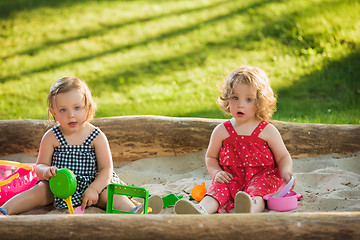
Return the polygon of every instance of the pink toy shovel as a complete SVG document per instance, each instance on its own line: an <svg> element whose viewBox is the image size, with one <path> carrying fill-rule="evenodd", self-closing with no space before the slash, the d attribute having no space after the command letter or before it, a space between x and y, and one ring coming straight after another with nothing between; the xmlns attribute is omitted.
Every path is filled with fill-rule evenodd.
<svg viewBox="0 0 360 240"><path fill-rule="evenodd" d="M289 192L292 187L294 183L295 178L292 176L290 180L287 184L284 183L274 194L272 197L283 197Z"/></svg>

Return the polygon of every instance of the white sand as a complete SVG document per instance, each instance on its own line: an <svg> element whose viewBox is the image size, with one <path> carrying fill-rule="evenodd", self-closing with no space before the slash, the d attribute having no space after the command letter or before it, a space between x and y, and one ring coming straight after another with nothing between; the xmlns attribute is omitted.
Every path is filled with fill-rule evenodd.
<svg viewBox="0 0 360 240"><path fill-rule="evenodd" d="M344 156L337 154L297 159L294 159L294 171L297 177L297 183L294 191L300 193L304 196L298 203L298 208L293 212L336 211L360 211L360 152ZM118 162L114 163L115 171L123 181L130 185L140 186L148 188L151 194L157 194L163 197L171 193L180 196L188 195L193 187L201 182L205 182L207 189L210 185L211 180L204 163L204 157L205 151L194 153L179 156L151 158L143 159L132 162ZM24 154L16 154L0 158L13 160L21 162L35 162L35 158ZM162 210L162 214L174 214L174 208L170 207ZM97 208L90 208L85 211L88 213L105 212ZM62 211L54 210L50 213L62 213Z"/></svg>

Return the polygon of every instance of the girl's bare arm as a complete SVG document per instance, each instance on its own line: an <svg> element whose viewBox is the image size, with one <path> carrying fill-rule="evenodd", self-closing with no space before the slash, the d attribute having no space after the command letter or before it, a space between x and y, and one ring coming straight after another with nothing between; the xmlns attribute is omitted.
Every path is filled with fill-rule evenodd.
<svg viewBox="0 0 360 240"><path fill-rule="evenodd" d="M44 135L41 141L37 160L35 171L40 180L49 180L49 178L56 175L56 172L57 168L51 165L52 156L54 151L54 148L58 141L57 140L52 130L48 130Z"/></svg>
<svg viewBox="0 0 360 240"><path fill-rule="evenodd" d="M219 163L219 155L222 145L222 143L225 138L229 136L223 124L220 124L213 130L205 157L205 162L209 173L214 180L220 183L222 183L227 182L231 180L232 177L230 173L224 172Z"/></svg>
<svg viewBox="0 0 360 240"><path fill-rule="evenodd" d="M268 143L269 147L274 155L275 161L279 168L280 174L284 181L287 182L290 180L291 176L295 176L293 173L293 162L291 157L287 149L279 132L276 128L276 127L271 124L270 124L262 131L264 132L260 133L259 137L263 138Z"/></svg>
<svg viewBox="0 0 360 240"><path fill-rule="evenodd" d="M83 198L82 206L83 210L86 206L97 204L99 195L102 191L110 182L112 175L113 169L113 165L111 153L108 141L104 133L100 131L100 133L93 142L95 149L96 156L98 169L98 173L95 179L87 189L84 193Z"/></svg>

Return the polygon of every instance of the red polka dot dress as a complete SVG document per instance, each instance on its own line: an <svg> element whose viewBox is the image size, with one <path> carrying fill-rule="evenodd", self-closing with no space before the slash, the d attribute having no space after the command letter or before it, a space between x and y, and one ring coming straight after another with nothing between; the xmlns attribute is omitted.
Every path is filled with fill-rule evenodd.
<svg viewBox="0 0 360 240"><path fill-rule="evenodd" d="M239 191L243 191L249 194L251 197L256 196L260 196L262 197L277 190L283 183L281 178L272 153L268 146L267 142L257 136L261 133L261 132L269 123L263 120L254 130L250 136L237 134L230 121L225 121L224 125L230 136L223 141L223 145L220 151L219 160L222 169L232 174L233 178L229 183L220 184L213 180L211 186L208 190L207 195L211 196L218 201L220 205L218 211L221 212L229 212L234 206L234 198Z"/></svg>

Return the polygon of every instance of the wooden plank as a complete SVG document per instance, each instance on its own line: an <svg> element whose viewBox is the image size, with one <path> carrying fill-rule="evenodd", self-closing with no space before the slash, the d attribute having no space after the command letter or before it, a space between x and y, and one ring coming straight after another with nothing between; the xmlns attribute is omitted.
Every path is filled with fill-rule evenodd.
<svg viewBox="0 0 360 240"><path fill-rule="evenodd" d="M270 213L248 214L216 214L207 216L189 215L138 215L116 214L90 214L78 215L58 214L20 216L0 217L0 239L90 239L169 239L173 240L180 239L203 239L265 239L269 240L278 239L360 239L360 212L328 212L322 213L314 212L312 213Z"/></svg>
<svg viewBox="0 0 360 240"><path fill-rule="evenodd" d="M211 133L215 126L225 120L213 119L189 118L180 118L153 116L126 116L122 117L100 118L93 121L94 125L99 126L108 137L114 161L120 161L135 160L148 157L171 156L199 151L207 147ZM335 125L291 123L275 121L271 121L279 130L290 153L294 157L314 156L323 154L336 153L346 154L360 151L360 125ZM46 130L50 128L53 123L43 120L2 120L0 123L0 156L17 153L25 153L36 156L41 139Z"/></svg>

